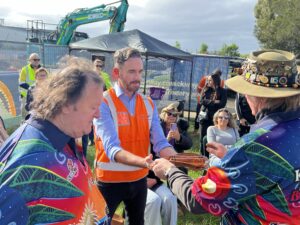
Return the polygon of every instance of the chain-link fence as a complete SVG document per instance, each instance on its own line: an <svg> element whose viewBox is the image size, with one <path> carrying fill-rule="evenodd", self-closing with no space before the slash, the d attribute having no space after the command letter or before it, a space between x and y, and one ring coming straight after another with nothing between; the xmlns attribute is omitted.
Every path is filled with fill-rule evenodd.
<svg viewBox="0 0 300 225"><path fill-rule="evenodd" d="M19 124L21 120L20 114L21 110L18 88L18 80L19 72L23 66L28 64L27 60L29 55L34 52L39 54L41 58L41 65L51 71L51 69L55 69L60 58L69 53L69 49L68 46L62 46L47 44L43 44L27 43L4 41L0 41L0 80L2 84L0 91L0 114L3 118L5 123L7 127L15 126ZM11 113L13 107L16 115Z"/></svg>
<svg viewBox="0 0 300 225"><path fill-rule="evenodd" d="M223 71L222 79L226 79L228 74L229 57L212 56L202 55L195 55L189 60L163 58L159 58L150 56L143 56L145 70L142 78L141 87L141 92L151 95L160 109L171 102L178 101L185 101L185 111L195 111L196 107L196 88L199 81L203 76L211 73L214 69L219 68ZM14 105L18 116L20 113L20 104L18 90L18 74L22 67L28 63L27 59L30 54L34 52L38 53L41 58L41 65L45 67L51 72L51 70L57 68L57 62L64 56L68 54L89 59L92 61L95 57L100 57L105 60L105 71L110 74L113 67L113 53L107 52L80 50L74 50L70 51L68 46L61 46L49 44L25 43L4 41L0 41L0 80L7 86L13 97ZM4 97L2 97L2 102L6 102ZM0 112L0 115L4 115L5 112ZM6 108L2 107L2 111ZM8 104L2 103L5 106Z"/></svg>
<svg viewBox="0 0 300 225"><path fill-rule="evenodd" d="M189 110L190 83L191 79L192 65L192 61L188 61L179 59L170 59L159 57L143 56L144 66L144 71L141 84L140 91L152 97L156 103L158 109L160 109L168 104L168 103L176 101L185 101L185 110ZM69 53L76 56L83 57L93 60L91 59L95 56L99 56L105 60L105 65L104 70L110 74L112 70L113 66L113 53L107 52L92 51L82 50L73 50ZM157 93L160 91L162 93Z"/></svg>

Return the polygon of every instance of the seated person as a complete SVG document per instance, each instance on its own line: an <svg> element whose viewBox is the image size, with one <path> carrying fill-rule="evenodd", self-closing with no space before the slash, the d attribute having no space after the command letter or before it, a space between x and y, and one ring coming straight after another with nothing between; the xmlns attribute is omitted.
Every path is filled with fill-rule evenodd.
<svg viewBox="0 0 300 225"><path fill-rule="evenodd" d="M225 108L221 108L223 109L220 109L214 114L213 119L214 124L215 125L208 127L207 134L207 141L208 143L215 142L223 144L228 150L232 145L236 143L240 137L239 134L236 124L235 120L234 120L230 111ZM220 159L216 156L215 155L210 153L209 156L209 165L211 166L215 166L219 164L220 163Z"/></svg>
<svg viewBox="0 0 300 225"><path fill-rule="evenodd" d="M173 103L162 109L162 111L160 115L161 121L161 125L163 129L165 135L169 142L174 148L176 152L181 153L185 150L190 149L192 146L192 140L187 131L189 126L188 121L182 118L178 118L179 113L177 108L181 105L179 103L175 102L177 103Z"/></svg>
<svg viewBox="0 0 300 225"><path fill-rule="evenodd" d="M147 179L147 187L148 185L146 204L144 215L144 221L145 221L144 225L175 225L177 224L177 211L178 213L177 204L177 199L170 190L159 178L154 175L153 171L150 170ZM125 215L125 224L127 225L129 224L127 215Z"/></svg>
<svg viewBox="0 0 300 225"><path fill-rule="evenodd" d="M162 110L160 114L161 124L164 133L168 141L174 148L177 153L181 153L191 148L193 144L192 141L191 137L189 136L187 131L189 127L189 123L185 119L178 116L180 114L179 110L177 109L181 107L180 102L176 102L171 104L164 108ZM181 170L187 174L187 169L184 167L180 167Z"/></svg>

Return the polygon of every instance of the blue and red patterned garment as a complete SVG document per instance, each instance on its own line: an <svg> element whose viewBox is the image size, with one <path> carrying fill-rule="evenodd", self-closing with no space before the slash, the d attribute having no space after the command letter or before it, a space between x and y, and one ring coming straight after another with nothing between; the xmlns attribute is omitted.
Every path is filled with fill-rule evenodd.
<svg viewBox="0 0 300 225"><path fill-rule="evenodd" d="M97 224L101 225L108 224L106 212L106 204L95 183L88 165L81 152L67 144L71 139L51 123L47 121L35 119L32 119L15 131L3 145L0 150L0 224L58 224L62 225L69 224Z"/></svg>
<svg viewBox="0 0 300 225"><path fill-rule="evenodd" d="M202 206L205 209L213 215L222 216L222 224L227 225L239 224L256 225L277 225L281 224L296 225L300 225L300 108L296 111L290 112L275 112L271 113L263 112L261 118L252 128L249 134L244 136L229 150L227 155L223 158L219 167L213 167L209 168L206 175L195 180L192 187L192 192L196 199Z"/></svg>

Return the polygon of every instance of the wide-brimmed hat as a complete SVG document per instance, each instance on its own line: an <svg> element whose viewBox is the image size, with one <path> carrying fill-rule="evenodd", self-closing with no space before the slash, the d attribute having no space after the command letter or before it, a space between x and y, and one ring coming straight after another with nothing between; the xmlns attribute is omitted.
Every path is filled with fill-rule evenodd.
<svg viewBox="0 0 300 225"><path fill-rule="evenodd" d="M177 115L177 117L180 113L177 108L179 104L179 102L175 102L173 103L172 103L162 109L160 114L160 118L163 119L164 119L166 113L170 112Z"/></svg>
<svg viewBox="0 0 300 225"><path fill-rule="evenodd" d="M178 109L179 102L175 102L173 103L172 103L162 109L162 112L170 112L179 113L177 107Z"/></svg>
<svg viewBox="0 0 300 225"><path fill-rule="evenodd" d="M297 70L296 59L294 54L286 51L278 50L262 50L258 51L252 52L242 66L243 73L227 80L226 85L231 89L239 93L245 94L258 97L275 98L287 97L300 94L300 75Z"/></svg>

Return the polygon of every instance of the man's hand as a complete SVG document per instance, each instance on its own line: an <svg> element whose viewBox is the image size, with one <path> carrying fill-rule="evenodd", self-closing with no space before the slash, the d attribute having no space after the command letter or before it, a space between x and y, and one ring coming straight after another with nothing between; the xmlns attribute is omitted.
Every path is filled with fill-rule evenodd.
<svg viewBox="0 0 300 225"><path fill-rule="evenodd" d="M166 173L173 167L175 167L176 166L167 160L167 159L161 158L154 160L152 170L153 170L156 176L162 179L166 179Z"/></svg>
<svg viewBox="0 0 300 225"><path fill-rule="evenodd" d="M144 158L133 154L132 153L122 149L115 154L115 161L119 163L122 163L127 165L136 166L143 168L147 168L151 169L151 165L153 161L153 157L152 154L149 155L145 157Z"/></svg>
<svg viewBox="0 0 300 225"><path fill-rule="evenodd" d="M241 125L243 126L247 126L248 125L246 119L243 118L239 120Z"/></svg>
<svg viewBox="0 0 300 225"><path fill-rule="evenodd" d="M213 142L209 143L207 143L206 146L206 151L215 155L219 158L223 158L227 152L227 148L223 145L219 143Z"/></svg>
<svg viewBox="0 0 300 225"><path fill-rule="evenodd" d="M149 169L152 169L153 165L153 155L151 154L149 155L144 158L145 160L145 167Z"/></svg>

